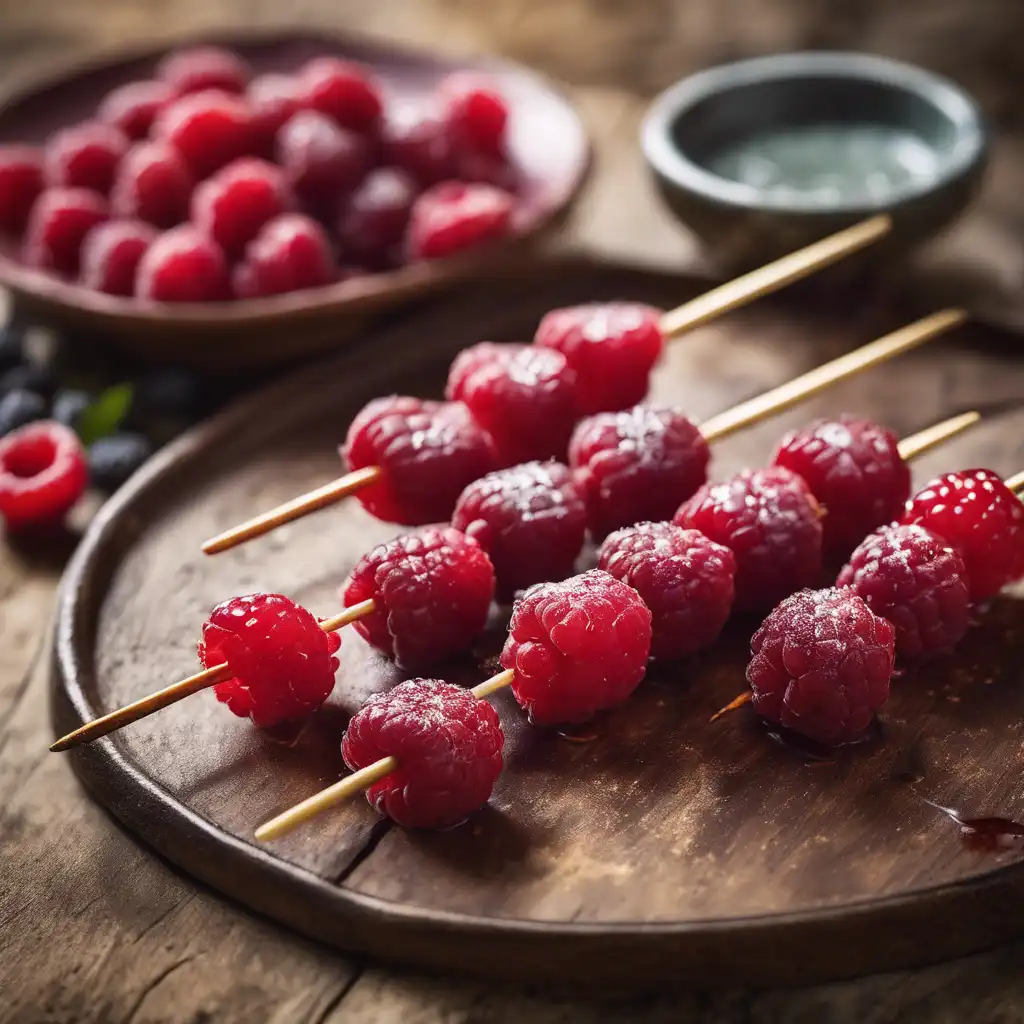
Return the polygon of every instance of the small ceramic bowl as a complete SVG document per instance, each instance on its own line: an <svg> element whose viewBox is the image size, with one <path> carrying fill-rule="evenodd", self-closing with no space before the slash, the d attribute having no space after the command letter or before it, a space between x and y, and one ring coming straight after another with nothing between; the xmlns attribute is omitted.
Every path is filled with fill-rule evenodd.
<svg viewBox="0 0 1024 1024"><path fill-rule="evenodd" d="M919 68L870 55L835 52L802 52L748 60L704 70L669 88L651 104L640 137L644 153L669 208L702 239L712 260L723 270L739 273L879 212L890 211L895 225L890 235L873 254L899 255L949 225L966 207L979 187L986 161L986 132L975 102L952 82Z"/></svg>

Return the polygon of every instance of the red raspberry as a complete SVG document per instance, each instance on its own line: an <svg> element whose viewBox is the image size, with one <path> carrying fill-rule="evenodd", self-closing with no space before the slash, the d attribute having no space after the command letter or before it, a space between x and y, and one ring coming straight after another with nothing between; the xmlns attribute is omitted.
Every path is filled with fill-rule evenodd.
<svg viewBox="0 0 1024 1024"><path fill-rule="evenodd" d="M887 620L874 614L865 602L849 590L832 588L821 590L804 590L787 598L770 613L751 641L752 658L745 674L753 693L754 707L759 715L816 741L833 745L858 739L887 700L894 659L894 628Z"/></svg>
<svg viewBox="0 0 1024 1024"><path fill-rule="evenodd" d="M136 276L136 293L139 297L162 302L205 302L226 300L231 296L227 264L223 253L215 243L192 225L186 224L173 229L159 236L151 245L140 262Z"/></svg>
<svg viewBox="0 0 1024 1024"><path fill-rule="evenodd" d="M586 529L586 507L567 467L555 462L532 462L491 473L468 485L459 498L452 515L452 525L477 540L490 555L497 575L500 593L505 597L537 582L561 579L570 574L583 545Z"/></svg>
<svg viewBox="0 0 1024 1024"><path fill-rule="evenodd" d="M130 296L134 294L136 269L143 256L158 234L153 227L140 221L115 220L106 222L92 229L83 241L80 280L87 287L113 295Z"/></svg>
<svg viewBox="0 0 1024 1024"><path fill-rule="evenodd" d="M744 471L723 483L705 485L680 507L673 520L680 527L699 530L712 540L732 549L737 562L735 607L745 611L760 611L771 607L783 598L818 581L822 572L822 530L820 509L800 477L782 468Z"/></svg>
<svg viewBox="0 0 1024 1024"><path fill-rule="evenodd" d="M312 219L300 214L284 214L266 223L246 249L245 260L234 271L234 291L237 298L252 298L323 286L336 280L338 275L333 263L329 240L322 227Z"/></svg>
<svg viewBox="0 0 1024 1024"><path fill-rule="evenodd" d="M197 652L205 668L227 662L233 677L214 686L215 696L239 717L248 717L259 728L268 728L309 715L323 703L333 690L339 660L334 655L341 643L338 633L325 633L309 611L282 595L263 593L233 598L218 605L204 625Z"/></svg>
<svg viewBox="0 0 1024 1024"><path fill-rule="evenodd" d="M679 659L712 645L730 615L734 594L735 558L729 549L713 542L696 530L684 530L668 522L646 522L615 532L606 539L599 550L599 567L636 590L653 615L651 656L658 659Z"/></svg>
<svg viewBox="0 0 1024 1024"><path fill-rule="evenodd" d="M399 170L384 167L370 172L351 196L341 215L338 226L338 237L344 254L365 265L384 267L394 264L396 257L401 255L400 245L404 236L417 190L411 178Z"/></svg>
<svg viewBox="0 0 1024 1024"><path fill-rule="evenodd" d="M901 657L914 658L950 652L964 635L970 623L970 595L965 564L960 554L932 532L920 526L885 526L862 541L839 574L836 585L849 588L865 601L874 613L887 619L895 628L896 648Z"/></svg>
<svg viewBox="0 0 1024 1024"><path fill-rule="evenodd" d="M382 130L383 154L384 163L398 167L412 175L424 188L455 177L451 147L444 122L435 114L418 104L405 103L394 105L387 113L387 118Z"/></svg>
<svg viewBox="0 0 1024 1024"><path fill-rule="evenodd" d="M145 140L158 113L175 98L175 91L165 82L145 80L126 83L109 92L100 104L97 114L99 120L123 132L130 140Z"/></svg>
<svg viewBox="0 0 1024 1024"><path fill-rule="evenodd" d="M191 173L178 151L165 142L151 142L134 145L122 162L112 190L111 203L115 215L122 218L143 220L163 230L177 225L187 218L193 185Z"/></svg>
<svg viewBox="0 0 1024 1024"><path fill-rule="evenodd" d="M406 828L446 828L456 825L486 804L501 770L504 738L497 714L489 703L462 689L439 680L412 679L385 692L374 694L352 718L341 742L344 761L354 771L391 755L399 761L399 767L366 790L367 801L377 810Z"/></svg>
<svg viewBox="0 0 1024 1024"><path fill-rule="evenodd" d="M107 201L94 191L77 188L49 188L41 194L32 208L25 235L23 255L25 264L40 269L49 270L72 277L78 274L82 242L90 230L107 219L109 214Z"/></svg>
<svg viewBox="0 0 1024 1024"><path fill-rule="evenodd" d="M383 105L379 90L368 69L360 65L331 57L321 57L311 61L302 68L299 74L302 105L326 115L341 127L365 133L374 133L382 113Z"/></svg>
<svg viewBox="0 0 1024 1024"><path fill-rule="evenodd" d="M663 351L664 340L660 327L660 311L634 302L584 305L555 310L543 317L534 338L535 344L561 351L577 374L579 414L584 415L627 408L640 402L646 394L650 372Z"/></svg>
<svg viewBox="0 0 1024 1024"><path fill-rule="evenodd" d="M431 187L419 196L413 206L407 240L407 255L412 260L442 258L471 247L503 238L510 233L513 204L513 197L503 190L482 184L470 184L448 181Z"/></svg>
<svg viewBox="0 0 1024 1024"><path fill-rule="evenodd" d="M118 129L98 121L88 121L56 132L47 143L44 153L44 170L47 184L52 186L90 189L103 195L108 194L114 181L118 166L129 149L129 139Z"/></svg>
<svg viewBox="0 0 1024 1024"><path fill-rule="evenodd" d="M455 160L455 177L462 181L487 184L504 190L514 195L520 191L521 181L516 167L503 155L467 151L459 153Z"/></svg>
<svg viewBox="0 0 1024 1024"><path fill-rule="evenodd" d="M446 123L454 145L460 149L493 154L502 152L509 111L505 100L486 77L472 73L456 73L442 83L440 91L444 101Z"/></svg>
<svg viewBox="0 0 1024 1024"><path fill-rule="evenodd" d="M161 60L157 67L157 77L169 85L178 96L209 90L219 90L226 93L242 93L250 76L249 67L239 56L223 48L210 46L193 48L172 53Z"/></svg>
<svg viewBox="0 0 1024 1024"><path fill-rule="evenodd" d="M38 525L45 525L61 520L82 495L88 482L88 464L84 450L74 431L54 421L40 421L23 426L0 439L0 513L11 531Z"/></svg>
<svg viewBox="0 0 1024 1024"><path fill-rule="evenodd" d="M30 209L43 188L42 154L34 147L19 145L0 146L0 232L19 233L24 227L28 219Z"/></svg>
<svg viewBox="0 0 1024 1024"><path fill-rule="evenodd" d="M250 155L257 149L257 141L252 111L242 98L221 91L209 90L189 94L168 105L156 117L152 134L155 139L167 142L176 148L197 180L205 177L238 157Z"/></svg>
<svg viewBox="0 0 1024 1024"><path fill-rule="evenodd" d="M375 612L354 624L357 631L375 647L392 657L401 668L420 669L466 650L485 628L495 587L495 574L490 559L477 542L455 529L443 526L405 535L375 547L357 563L342 593L345 608L371 598L375 601Z"/></svg>
<svg viewBox="0 0 1024 1024"><path fill-rule="evenodd" d="M986 468L945 474L931 482L908 502L901 523L922 525L959 550L965 561L973 601L982 601L994 596L1007 584L1024 577L1024 510L1019 499L1007 488L998 475Z"/></svg>
<svg viewBox="0 0 1024 1024"><path fill-rule="evenodd" d="M574 431L569 450L569 463L586 495L592 532L598 539L617 528L645 521L655 522L670 519L682 501L692 496L705 481L710 454L708 446L699 429L683 415L670 408L640 405L624 411L601 413L581 421Z"/></svg>
<svg viewBox="0 0 1024 1024"><path fill-rule="evenodd" d="M258 151L269 158L273 156L277 132L300 108L300 89L298 79L294 76L276 73L269 73L253 78L245 94L252 112L255 134L259 141Z"/></svg>
<svg viewBox="0 0 1024 1024"><path fill-rule="evenodd" d="M516 671L512 689L517 699L537 724L580 722L627 699L644 677L652 638L651 613L635 590L601 570L593 570L559 583L542 583L530 588L514 606L507 639L501 657L502 667Z"/></svg>
<svg viewBox="0 0 1024 1024"><path fill-rule="evenodd" d="M465 402L476 420L493 436L502 463L510 465L535 459L555 458L564 459L575 420L575 376L559 353L526 345L483 342L462 351L453 362L448 376L446 398Z"/></svg>

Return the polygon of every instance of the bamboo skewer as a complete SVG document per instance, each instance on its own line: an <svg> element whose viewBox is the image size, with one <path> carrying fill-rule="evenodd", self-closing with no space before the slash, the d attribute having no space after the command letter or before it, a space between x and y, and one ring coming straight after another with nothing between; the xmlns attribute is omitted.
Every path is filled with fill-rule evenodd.
<svg viewBox="0 0 1024 1024"><path fill-rule="evenodd" d="M1024 488L1024 470L1008 478L1004 481L1008 489L1019 495Z"/></svg>

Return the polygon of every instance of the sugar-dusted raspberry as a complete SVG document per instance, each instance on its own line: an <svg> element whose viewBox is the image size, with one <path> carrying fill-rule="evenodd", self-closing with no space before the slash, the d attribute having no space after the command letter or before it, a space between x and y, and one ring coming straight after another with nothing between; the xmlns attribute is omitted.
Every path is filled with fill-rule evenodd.
<svg viewBox="0 0 1024 1024"><path fill-rule="evenodd" d="M1024 507L996 473L986 469L973 469L946 474L934 480L909 500L901 523L922 525L959 550L964 559L973 600L980 601L994 596L1007 584L1024 577Z"/></svg>
<svg viewBox="0 0 1024 1024"><path fill-rule="evenodd" d="M0 439L0 512L9 530L49 524L60 520L80 498L88 482L88 463L82 446L74 431L54 421L40 421L23 426Z"/></svg>
<svg viewBox="0 0 1024 1024"><path fill-rule="evenodd" d="M106 200L93 190L75 188L48 188L40 195L32 208L24 239L23 258L27 265L72 277L78 274L82 244L86 235L97 225L109 218L109 208Z"/></svg>
<svg viewBox="0 0 1024 1024"><path fill-rule="evenodd" d="M233 278L235 295L239 298L252 298L323 286L337 280L338 274L334 266L329 239L320 224L305 215L288 213L267 222L246 249L244 261L236 267Z"/></svg>
<svg viewBox="0 0 1024 1024"><path fill-rule="evenodd" d="M123 132L113 126L97 121L89 121L60 130L49 139L44 152L44 171L47 184L52 187L87 188L104 195L109 194L119 164L129 148L129 140Z"/></svg>
<svg viewBox="0 0 1024 1024"><path fill-rule="evenodd" d="M579 411L581 415L624 409L639 403L646 395L650 372L663 351L664 339L659 325L661 312L651 307L636 303L619 302L603 304L591 304L554 310L543 318L534 337L534 344L555 349L563 353L577 374Z"/></svg>
<svg viewBox="0 0 1024 1024"><path fill-rule="evenodd" d="M343 208L338 223L337 234L342 250L346 257L363 265L384 268L393 265L401 254L401 246L417 189L412 179L400 170L385 167L371 171L353 193Z"/></svg>
<svg viewBox="0 0 1024 1024"><path fill-rule="evenodd" d="M788 597L770 613L751 641L752 658L745 673L758 715L818 742L835 745L859 738L888 698L894 660L894 628L886 619L875 614L862 599L848 589L829 588L822 590L804 590Z"/></svg>
<svg viewBox="0 0 1024 1024"><path fill-rule="evenodd" d="M399 767L366 790L367 801L377 810L406 828L446 828L456 825L486 804L501 770L504 738L498 717L491 704L467 691L437 679L413 679L370 697L350 721L342 741L342 755L349 768L356 771L390 755L398 760Z"/></svg>
<svg viewBox="0 0 1024 1024"><path fill-rule="evenodd" d="M482 342L463 350L451 364L445 397L463 402L469 407L474 417L494 438L502 464L510 465L535 459L556 458L564 460L575 421L575 376L560 353L520 344Z"/></svg>
<svg viewBox="0 0 1024 1024"><path fill-rule="evenodd" d="M935 534L921 526L892 525L883 527L862 541L838 575L837 586L848 587L866 602L874 613L887 619L895 628L896 650L901 657L916 658L951 652L970 625L971 603L966 567L960 553Z"/></svg>
<svg viewBox="0 0 1024 1024"><path fill-rule="evenodd" d="M599 567L635 589L652 613L651 656L658 659L682 658L712 645L731 613L734 594L735 559L730 549L711 541L697 530L684 530L668 522L647 522L616 531L606 538L599 550Z"/></svg>
<svg viewBox="0 0 1024 1024"><path fill-rule="evenodd" d="M405 102L392 105L386 113L386 119L382 127L383 160L385 164L397 167L407 172L424 188L456 177L450 143L445 124L438 115L421 104Z"/></svg>
<svg viewBox="0 0 1024 1024"><path fill-rule="evenodd" d="M268 73L256 77L249 84L246 95L252 114L255 136L259 141L256 151L269 158L274 155L276 133L300 108L300 85L296 76L277 73Z"/></svg>
<svg viewBox="0 0 1024 1024"><path fill-rule="evenodd" d="M413 260L441 258L478 245L500 239L509 234L514 203L512 196L504 190L487 185L447 181L429 188L419 196L413 206L406 245L408 257Z"/></svg>
<svg viewBox="0 0 1024 1024"><path fill-rule="evenodd" d="M706 480L710 451L699 428L680 413L667 407L640 405L623 411L600 413L579 422L572 436L569 451L569 463L586 495L592 532L598 539L617 528L647 521L654 522L670 519L681 503L694 494Z"/></svg>
<svg viewBox="0 0 1024 1024"><path fill-rule="evenodd" d="M136 269L143 256L157 236L156 229L142 221L112 220L101 224L91 230L83 242L81 260L80 281L87 287L113 295L130 296L134 294Z"/></svg>
<svg viewBox="0 0 1024 1024"><path fill-rule="evenodd" d="M376 546L357 563L342 593L345 608L372 598L375 603L374 613L359 620L354 627L368 642L391 657L404 669L421 669L466 650L485 628L495 586L495 572L489 557L475 540L450 527L430 527Z"/></svg>
<svg viewBox="0 0 1024 1024"><path fill-rule="evenodd" d="M680 507L673 520L680 527L699 530L712 540L731 549L736 557L737 569L735 582L737 610L764 611L788 595L818 582L822 572L822 529L820 508L801 478L787 470L779 468L744 471L722 483L705 485Z"/></svg>
<svg viewBox="0 0 1024 1024"><path fill-rule="evenodd" d="M320 707L333 690L338 661L334 655L341 643L338 633L325 633L309 611L282 595L260 593L230 599L217 606L204 625L198 648L199 657L206 669L226 662L233 677L214 686L215 696L239 717L248 717L257 727L268 728L307 716Z"/></svg>
<svg viewBox="0 0 1024 1024"><path fill-rule="evenodd" d="M0 232L19 233L24 227L33 204L43 188L42 153L34 147L19 145L0 145Z"/></svg>
<svg viewBox="0 0 1024 1024"><path fill-rule="evenodd" d="M219 47L203 46L174 52L162 59L157 67L157 78L168 84L178 96L208 90L218 90L228 93L239 93L243 91L250 76L250 68L237 54Z"/></svg>
<svg viewBox="0 0 1024 1024"><path fill-rule="evenodd" d="M227 262L223 253L216 243L191 224L186 224L172 229L159 236L149 247L139 264L136 275L136 293L139 297L162 302L198 302L221 301L230 298L230 285Z"/></svg>
<svg viewBox="0 0 1024 1024"><path fill-rule="evenodd" d="M220 91L206 90L181 97L160 111L153 125L152 134L155 139L167 142L176 148L197 180L205 177L238 157L254 154L257 147L252 111L243 98Z"/></svg>
<svg viewBox="0 0 1024 1024"><path fill-rule="evenodd" d="M101 101L97 114L99 120L120 130L131 140L142 140L146 138L158 113L175 98L176 94L170 85L164 82L151 80L129 82L115 88Z"/></svg>
<svg viewBox="0 0 1024 1024"><path fill-rule="evenodd" d="M536 724L554 724L584 721L595 713L624 701L636 689L645 674L652 636L652 615L635 590L602 570L592 570L559 583L541 583L530 588L515 604L501 660L502 667L514 670L513 693Z"/></svg>
<svg viewBox="0 0 1024 1024"><path fill-rule="evenodd" d="M144 142L132 147L121 164L111 194L111 204L114 215L122 218L143 220L159 228L166 229L177 225L187 218L193 186L192 176L180 153L166 142Z"/></svg>
<svg viewBox="0 0 1024 1024"><path fill-rule="evenodd" d="M571 574L584 542L586 530L586 507L567 467L557 462L531 462L491 473L468 485L459 498L452 515L452 525L477 540L489 554L494 565L500 594L505 598L534 583L561 579Z"/></svg>
<svg viewBox="0 0 1024 1024"><path fill-rule="evenodd" d="M416 526L448 520L464 486L498 467L493 441L471 416L465 404L453 402L442 403L395 395L372 400L355 418L349 428L342 453L350 470L376 465L383 470L383 478L356 493L369 512L382 520Z"/></svg>
<svg viewBox="0 0 1024 1024"><path fill-rule="evenodd" d="M326 115L341 127L372 134L377 128L383 108L379 87L368 69L358 64L331 57L321 57L308 62L299 73L301 105Z"/></svg>
<svg viewBox="0 0 1024 1024"><path fill-rule="evenodd" d="M441 84L440 91L443 100L445 121L454 146L458 149L487 153L502 153L509 112L508 105L492 80L485 76L468 72L452 74Z"/></svg>

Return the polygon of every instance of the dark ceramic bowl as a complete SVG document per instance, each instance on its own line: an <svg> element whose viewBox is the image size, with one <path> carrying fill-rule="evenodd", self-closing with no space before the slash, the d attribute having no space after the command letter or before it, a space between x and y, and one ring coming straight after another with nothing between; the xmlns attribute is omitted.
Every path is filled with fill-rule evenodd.
<svg viewBox="0 0 1024 1024"><path fill-rule="evenodd" d="M986 133L979 111L971 98L950 81L912 66L860 53L807 52L772 56L723 65L692 75L662 93L651 105L642 127L642 147L664 199L679 218L702 239L712 260L725 271L738 272L756 266L881 211L891 212L895 228L872 254L899 255L948 226L964 210L978 189L986 162ZM736 153L753 153L770 138L817 138L840 131L862 158L866 156L865 130L876 138L883 134L910 159L899 175L872 175L872 188L812 188L807 180L796 187L753 181L751 173L739 173ZM817 159L813 150L801 159Z"/></svg>

